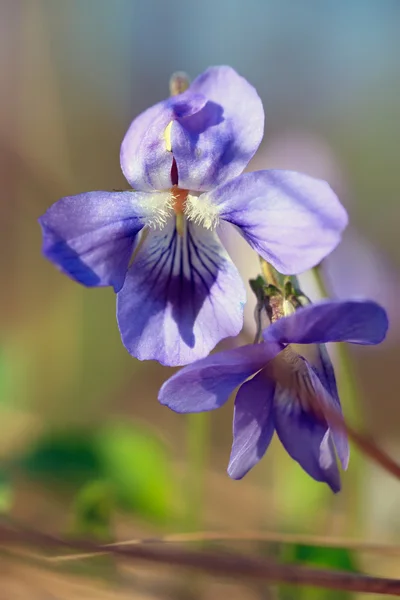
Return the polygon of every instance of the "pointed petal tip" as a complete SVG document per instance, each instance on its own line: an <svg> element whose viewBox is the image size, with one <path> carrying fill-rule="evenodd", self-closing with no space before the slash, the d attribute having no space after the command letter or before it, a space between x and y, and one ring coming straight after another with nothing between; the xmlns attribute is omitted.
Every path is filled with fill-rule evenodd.
<svg viewBox="0 0 400 600"><path fill-rule="evenodd" d="M242 479L247 474L250 469L247 469L245 472L237 470L235 466L231 464L231 460L230 462L227 469L227 473L229 477L233 480L238 481Z"/></svg>
<svg viewBox="0 0 400 600"><path fill-rule="evenodd" d="M184 394L180 395L176 395L174 388L175 380L180 372L178 372L165 382L161 387L159 391L158 398L159 403L169 409L179 414L184 414L198 412L202 412L200 411L190 410L190 406L185 403Z"/></svg>
<svg viewBox="0 0 400 600"><path fill-rule="evenodd" d="M321 474L320 478L313 478L317 481L322 483L326 483L333 493L336 494L340 492L342 488L341 480L339 470L337 466L326 470L321 469Z"/></svg>
<svg viewBox="0 0 400 600"><path fill-rule="evenodd" d="M377 345L385 340L389 327L389 320L387 312L380 304L373 300L365 299L356 299L347 301L350 310L359 312L355 315L355 319L359 316L360 322L364 322L365 326L365 340L361 341L354 339L346 340L351 343L361 343L367 345Z"/></svg>
<svg viewBox="0 0 400 600"><path fill-rule="evenodd" d="M338 494L341 491L342 487L340 479L339 482L335 482L335 483L327 481L326 483L334 494Z"/></svg>
<svg viewBox="0 0 400 600"><path fill-rule="evenodd" d="M341 457L339 457L342 469L345 471L347 471L349 465L350 459L350 455L349 452L345 458L344 456L342 460Z"/></svg>
<svg viewBox="0 0 400 600"><path fill-rule="evenodd" d="M378 344L385 340L389 327L389 320L388 315L386 311L382 306L377 303L373 303L375 304L376 318L378 324L377 339L376 343Z"/></svg>

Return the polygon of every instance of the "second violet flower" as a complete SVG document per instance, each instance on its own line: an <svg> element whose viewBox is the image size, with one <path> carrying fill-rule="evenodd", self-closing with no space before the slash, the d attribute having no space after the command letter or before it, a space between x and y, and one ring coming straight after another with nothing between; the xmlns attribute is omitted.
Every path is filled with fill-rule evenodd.
<svg viewBox="0 0 400 600"><path fill-rule="evenodd" d="M131 354L140 359L154 359L166 365L183 365L206 356L221 339L238 334L242 327L245 290L237 270L219 240L215 230L222 220L235 225L254 250L283 274L295 274L313 267L335 248L347 223L346 212L327 183L296 172L273 170L241 174L256 151L263 137L264 113L257 91L230 67L211 67L193 82L187 91L158 103L137 117L130 126L121 146L121 168L133 190L122 192L97 191L61 198L40 219L43 232L43 250L46 257L71 278L87 286L112 286L117 294L117 317L123 343Z"/></svg>
<svg viewBox="0 0 400 600"><path fill-rule="evenodd" d="M192 413L215 410L226 403L234 389L240 386L236 396L233 423L233 441L228 472L233 479L240 479L264 456L275 431L290 456L315 480L327 483L335 493L340 490L340 477L336 459L336 452L343 469L347 468L349 457L347 435L323 416L323 405L341 411L334 371L325 347L328 342L347 342L356 344L371 345L380 343L386 335L388 324L386 310L371 300L326 300L297 310L292 315L278 319L263 331L263 342L253 345L248 345L214 354L183 368L164 383L159 394L159 401L178 413Z"/></svg>

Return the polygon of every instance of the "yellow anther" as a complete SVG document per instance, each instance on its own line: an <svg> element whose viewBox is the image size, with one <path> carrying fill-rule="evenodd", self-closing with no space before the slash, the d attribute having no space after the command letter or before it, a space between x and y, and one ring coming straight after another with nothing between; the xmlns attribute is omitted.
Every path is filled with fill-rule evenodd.
<svg viewBox="0 0 400 600"><path fill-rule="evenodd" d="M172 152L171 132L173 121L171 121L166 128L164 132L164 137L166 146L166 150L169 152Z"/></svg>
<svg viewBox="0 0 400 600"><path fill-rule="evenodd" d="M295 308L294 307L291 303L290 301L285 299L283 302L283 310L284 316L288 316L294 313L295 312Z"/></svg>

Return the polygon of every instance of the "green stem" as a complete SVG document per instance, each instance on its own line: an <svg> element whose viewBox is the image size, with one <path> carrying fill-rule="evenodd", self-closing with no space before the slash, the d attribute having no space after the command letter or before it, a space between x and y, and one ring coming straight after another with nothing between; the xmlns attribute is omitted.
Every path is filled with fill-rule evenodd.
<svg viewBox="0 0 400 600"><path fill-rule="evenodd" d="M339 374L338 383L340 390L340 395L344 402L347 415L358 425L360 424L360 412L357 408L358 402L358 394L357 385L351 365L351 358L346 344L341 343L336 345L338 358L338 366L337 370ZM323 278L322 269L321 265L319 265L313 269L313 271L319 292L322 298L327 298L330 296Z"/></svg>
<svg viewBox="0 0 400 600"><path fill-rule="evenodd" d="M337 376L339 393L343 406L344 412L350 419L353 424L360 425L361 417L361 412L359 408L357 383L352 370L350 353L348 348L344 342L336 345L338 361L336 372ZM357 448L353 446L351 462L352 489L349 499L348 516L349 514L349 528L352 532L357 533L361 525L360 520L360 503L361 499L360 494L362 473L361 462L361 455ZM319 292L322 298L327 298L329 295L323 276L321 265L317 265L313 270Z"/></svg>
<svg viewBox="0 0 400 600"><path fill-rule="evenodd" d="M189 531L197 531L202 528L203 516L204 493L206 473L206 469L210 439L210 414L206 412L202 413L188 414L186 418L187 473L185 494L186 502L186 529Z"/></svg>

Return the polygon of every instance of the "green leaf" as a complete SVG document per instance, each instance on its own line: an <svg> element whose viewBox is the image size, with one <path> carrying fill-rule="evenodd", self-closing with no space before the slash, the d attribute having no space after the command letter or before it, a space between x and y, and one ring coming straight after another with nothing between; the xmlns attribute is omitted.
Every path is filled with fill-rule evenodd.
<svg viewBox="0 0 400 600"><path fill-rule="evenodd" d="M308 564L325 568L330 568L344 571L357 572L357 567L353 552L346 548L328 547L322 547L300 544L295 544L293 550L293 559L297 561L303 562Z"/></svg>
<svg viewBox="0 0 400 600"><path fill-rule="evenodd" d="M0 515L5 514L9 512L12 506L13 502L13 491L11 482L7 474L2 470L0 470Z"/></svg>
<svg viewBox="0 0 400 600"><path fill-rule="evenodd" d="M77 490L83 486L89 486L101 481L111 486L115 493L116 507L133 512L142 517L159 523L171 520L172 494L173 479L170 461L166 447L154 433L145 428L124 423L110 423L96 432L85 429L73 429L54 432L45 435L16 462L27 476L45 481L46 485L54 484L59 491Z"/></svg>
<svg viewBox="0 0 400 600"><path fill-rule="evenodd" d="M94 480L89 482L79 491L74 500L72 533L85 537L88 536L104 542L110 541L112 537L111 524L114 507L114 493L112 487L108 482L99 480Z"/></svg>
<svg viewBox="0 0 400 600"><path fill-rule="evenodd" d="M342 548L322 547L305 544L289 544L284 546L281 557L284 562L293 563L301 563L318 568L352 572L358 572L357 564L353 553L350 549ZM294 598L301 600L351 600L353 594L349 592L339 592L336 590L329 590L318 588L296 588L295 595L293 595L293 589L288 586L280 586L280 592L279 597L283 600L287 600Z"/></svg>
<svg viewBox="0 0 400 600"><path fill-rule="evenodd" d="M105 427L97 436L97 444L98 452L102 462L106 479L113 484L118 500L123 508L136 513L143 517L160 522L164 522L171 517L172 493L173 480L170 461L166 447L154 433L140 427L121 423Z"/></svg>
<svg viewBox="0 0 400 600"><path fill-rule="evenodd" d="M89 480L101 478L102 474L102 466L98 456L93 434L85 429L72 429L45 434L17 463L21 466L29 476L53 482L58 485L65 487L75 487L83 485Z"/></svg>

